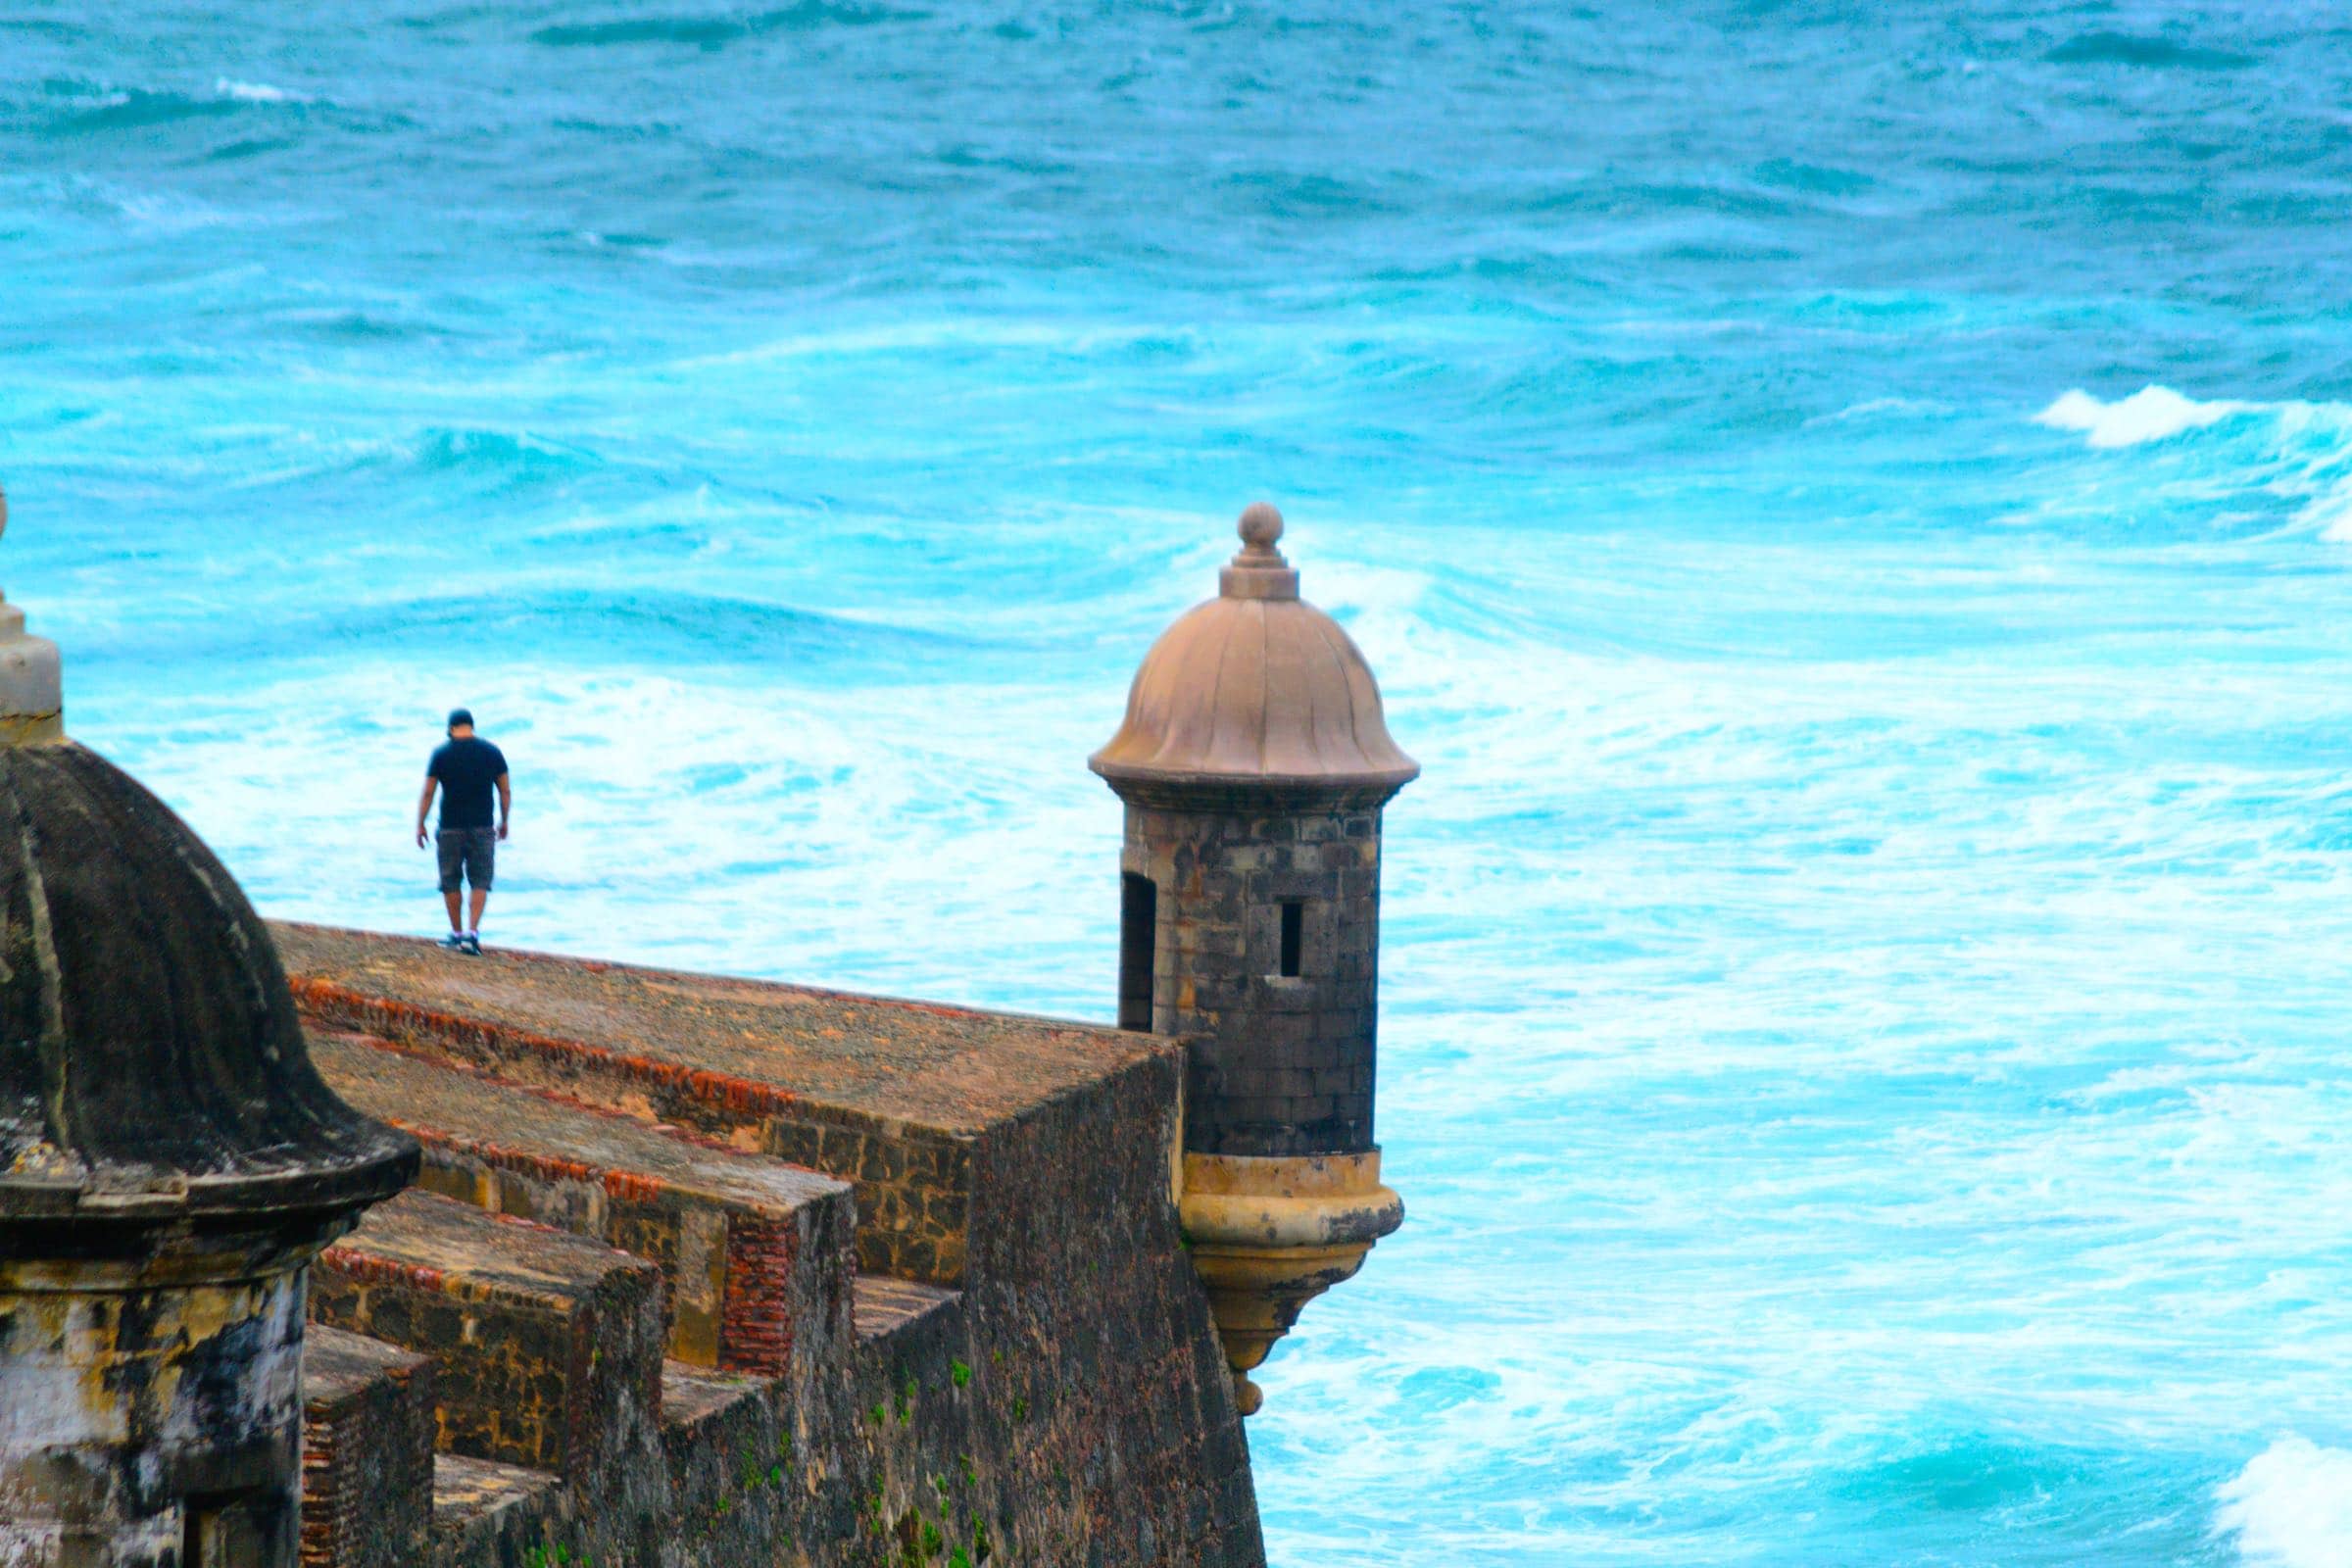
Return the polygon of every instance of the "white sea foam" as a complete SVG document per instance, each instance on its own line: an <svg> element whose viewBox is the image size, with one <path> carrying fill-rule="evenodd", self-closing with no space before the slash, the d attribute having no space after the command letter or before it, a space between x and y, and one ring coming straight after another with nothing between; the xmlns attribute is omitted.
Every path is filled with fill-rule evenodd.
<svg viewBox="0 0 2352 1568"><path fill-rule="evenodd" d="M2338 486L2310 505L2301 516L2303 521L2317 526L2321 538L2331 542L2352 543L2352 483Z"/></svg>
<svg viewBox="0 0 2352 1568"><path fill-rule="evenodd" d="M171 190L139 190L92 180L87 187L92 196L110 206L134 224L150 229L176 233L211 227L232 221L235 215L183 192Z"/></svg>
<svg viewBox="0 0 2352 1568"><path fill-rule="evenodd" d="M2083 432L2093 448L2118 448L2170 439L2188 430L2203 428L2258 406L2230 400L2203 402L2183 396L2168 387L2152 384L2128 397L2109 403L2079 389L2068 390L2035 416L2037 422L2050 427Z"/></svg>
<svg viewBox="0 0 2352 1568"><path fill-rule="evenodd" d="M2352 1451L2323 1446L2293 1435L2276 1441L2220 1489L2217 1533L2235 1536L2242 1561L2258 1568L2352 1568Z"/></svg>
<svg viewBox="0 0 2352 1568"><path fill-rule="evenodd" d="M298 103L310 101L303 96L270 84L246 82L222 76L217 78L214 85L216 94L241 102L256 103Z"/></svg>

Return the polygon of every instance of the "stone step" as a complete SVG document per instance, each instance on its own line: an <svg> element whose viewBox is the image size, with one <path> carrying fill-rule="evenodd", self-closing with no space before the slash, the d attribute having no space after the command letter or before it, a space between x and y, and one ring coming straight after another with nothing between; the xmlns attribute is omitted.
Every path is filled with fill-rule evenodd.
<svg viewBox="0 0 2352 1568"><path fill-rule="evenodd" d="M746 1375L711 1371L672 1360L664 1369L664 1400L662 1419L665 1433L698 1433L710 1423L732 1414L738 1406L757 1399L768 1386L760 1380Z"/></svg>
<svg viewBox="0 0 2352 1568"><path fill-rule="evenodd" d="M423 1556L432 1517L434 1442L436 1429L435 1371L431 1357L322 1325L313 1325L303 1340L302 1374L305 1407L300 1559L305 1568L408 1568Z"/></svg>
<svg viewBox="0 0 2352 1568"><path fill-rule="evenodd" d="M754 1378L672 1363L666 1370L662 1430L673 1494L691 1515L704 1515L719 1497L756 1494L762 1487L780 1483L792 1456L788 1438L790 1409L775 1385Z"/></svg>
<svg viewBox="0 0 2352 1568"><path fill-rule="evenodd" d="M433 1466L433 1533L437 1558L446 1562L518 1564L551 1562L545 1544L549 1524L560 1515L560 1478L549 1472L448 1453L436 1454Z"/></svg>
<svg viewBox="0 0 2352 1568"><path fill-rule="evenodd" d="M472 962L465 994L433 998L467 1009L448 1011L295 971L290 982L299 1007L315 1033L349 1032L378 1039L419 1057L466 1068L529 1092L696 1134L710 1141L836 1177L852 1184L856 1201L858 1268L954 1286L964 1268L971 1169L970 1140L910 1121L806 1099L770 1080L790 1076L789 1065L757 1062L763 1074L692 1066L602 1038L590 1027L556 1033L567 1020L587 1021L584 1008L544 1018L499 1005L498 985L561 970L537 955L500 953ZM692 977L680 976L674 990L689 1001L680 1013L700 1018L690 1000ZM737 992L758 993L751 983L730 983ZM847 1040L850 1031L828 1024L830 1034ZM758 1041L737 1039L747 1055Z"/></svg>
<svg viewBox="0 0 2352 1568"><path fill-rule="evenodd" d="M355 1231L322 1253L312 1273L312 1321L378 1339L433 1358L438 1398L436 1446L443 1452L554 1472L626 1516L644 1467L629 1462L657 1443L665 1332L662 1277L650 1262L559 1230L411 1190L374 1208Z"/></svg>
<svg viewBox="0 0 2352 1568"><path fill-rule="evenodd" d="M904 1334L916 1334L934 1316L955 1311L961 1299L961 1293L903 1280L861 1274L855 1284L855 1320L857 1336L861 1346L894 1340Z"/></svg>
<svg viewBox="0 0 2352 1568"><path fill-rule="evenodd" d="M1177 1050L1169 1042L1132 1031L728 978L511 952L460 958L416 940L277 923L270 927L299 1007L317 1025L376 1035L442 1060L466 1062L503 1081L696 1132L717 1141L834 1175L855 1185L860 1269L954 1288L964 1281L984 1141L1120 1071Z"/></svg>
<svg viewBox="0 0 2352 1568"><path fill-rule="evenodd" d="M421 1188L485 1209L539 1221L650 1259L662 1267L670 1293L670 1355L687 1364L783 1376L823 1361L839 1359L849 1342L856 1215L849 1183L631 1117L506 1084L467 1062L429 1059L374 1036L313 1028L311 1054L322 1076L349 1102L416 1136L426 1152Z"/></svg>

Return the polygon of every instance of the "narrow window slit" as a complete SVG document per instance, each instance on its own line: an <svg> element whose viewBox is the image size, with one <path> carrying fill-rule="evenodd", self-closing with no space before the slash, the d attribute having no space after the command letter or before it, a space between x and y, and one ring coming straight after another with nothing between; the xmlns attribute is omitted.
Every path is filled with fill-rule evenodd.
<svg viewBox="0 0 2352 1568"><path fill-rule="evenodd" d="M1133 873L1122 873L1119 985L1117 1022L1124 1029L1149 1032L1153 1026L1153 975L1156 942L1156 885L1148 877Z"/></svg>
<svg viewBox="0 0 2352 1568"><path fill-rule="evenodd" d="M1279 974L1284 977L1298 977L1300 971L1303 904L1297 902L1287 902L1281 905Z"/></svg>
<svg viewBox="0 0 2352 1568"><path fill-rule="evenodd" d="M226 1499L217 1495L191 1495L182 1500L182 1522L181 1568L233 1568L232 1557L228 1549Z"/></svg>

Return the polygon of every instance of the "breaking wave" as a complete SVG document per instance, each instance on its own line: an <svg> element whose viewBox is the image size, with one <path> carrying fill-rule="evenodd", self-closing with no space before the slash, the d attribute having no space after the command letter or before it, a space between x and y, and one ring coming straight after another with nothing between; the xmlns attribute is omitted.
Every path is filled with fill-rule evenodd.
<svg viewBox="0 0 2352 1568"><path fill-rule="evenodd" d="M2276 1441L2220 1489L2217 1533L2234 1538L2242 1561L2252 1568L2352 1568L2352 1451L2323 1446L2296 1435Z"/></svg>
<svg viewBox="0 0 2352 1568"><path fill-rule="evenodd" d="M2193 429L2201 429L2250 410L2255 406L2231 401L2199 402L2161 385L2152 385L2110 404L2079 389L2066 392L2035 416L2039 424L2082 432L2093 448L2119 448L2165 440Z"/></svg>
<svg viewBox="0 0 2352 1568"><path fill-rule="evenodd" d="M303 103L310 101L307 97L270 84L248 82L223 76L216 78L215 91L222 97L240 102L259 104Z"/></svg>
<svg viewBox="0 0 2352 1568"><path fill-rule="evenodd" d="M2109 402L2077 388L2067 391L2034 416L2044 427L2080 433L2088 448L2099 451L2163 448L2195 436L2217 443L2205 466L2183 473L2180 485L2208 499L2210 511L2238 506L2258 513L2286 502L2288 526L2331 542L2352 542L2352 405L2295 400L2273 402L2196 399L2153 383L2129 396Z"/></svg>

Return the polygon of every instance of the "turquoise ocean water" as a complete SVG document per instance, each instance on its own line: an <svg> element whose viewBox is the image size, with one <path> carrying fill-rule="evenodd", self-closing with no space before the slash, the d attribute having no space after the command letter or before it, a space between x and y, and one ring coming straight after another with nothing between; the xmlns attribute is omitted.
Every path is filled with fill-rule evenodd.
<svg viewBox="0 0 2352 1568"><path fill-rule="evenodd" d="M1381 1132L1411 1221L1277 1353L1251 1442L1278 1565L2352 1564L2352 34L2333 8L2280 4L1046 4L150 5L34 0L0 13L0 475L14 506L0 581L67 650L71 725L182 808L272 913L428 933L438 911L406 819L441 709L468 701L514 760L520 798L490 934L509 943L1106 1018L1113 993L1116 805L1084 769L1150 637L1211 585L1244 502L1279 501L1307 588L1368 650L1424 777L1392 808Z"/></svg>

